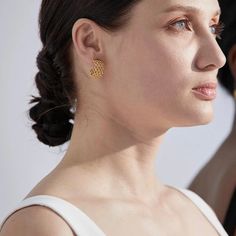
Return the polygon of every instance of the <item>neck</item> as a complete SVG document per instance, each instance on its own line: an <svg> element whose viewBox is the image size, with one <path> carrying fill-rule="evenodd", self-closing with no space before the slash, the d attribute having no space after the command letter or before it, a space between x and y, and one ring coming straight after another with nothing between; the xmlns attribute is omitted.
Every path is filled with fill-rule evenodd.
<svg viewBox="0 0 236 236"><path fill-rule="evenodd" d="M164 132L159 131L155 138L150 138L144 137L145 131L135 129L135 133L111 119L107 119L100 117L93 120L91 117L84 122L82 118L76 117L69 147L67 152L63 160L60 165L62 167L78 168L80 173L84 174L83 182L90 185L92 190L96 191L96 195L121 197L122 198L135 198L142 199L153 198L157 196L157 192L161 190L163 186L156 175L156 157L159 146L163 138Z"/></svg>

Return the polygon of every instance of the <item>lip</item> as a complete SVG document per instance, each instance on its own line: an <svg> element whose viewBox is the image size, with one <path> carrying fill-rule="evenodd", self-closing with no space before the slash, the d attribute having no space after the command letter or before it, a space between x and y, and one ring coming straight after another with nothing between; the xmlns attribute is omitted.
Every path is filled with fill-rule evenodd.
<svg viewBox="0 0 236 236"><path fill-rule="evenodd" d="M194 87L192 90L192 91L196 97L202 100L203 100L207 101L212 100L216 98L216 89L218 85L216 82L208 81L210 82L202 82L197 85L199 86Z"/></svg>
<svg viewBox="0 0 236 236"><path fill-rule="evenodd" d="M218 85L216 82L201 82L203 83L199 83L196 87L192 88L195 90L196 89L203 88L216 89Z"/></svg>

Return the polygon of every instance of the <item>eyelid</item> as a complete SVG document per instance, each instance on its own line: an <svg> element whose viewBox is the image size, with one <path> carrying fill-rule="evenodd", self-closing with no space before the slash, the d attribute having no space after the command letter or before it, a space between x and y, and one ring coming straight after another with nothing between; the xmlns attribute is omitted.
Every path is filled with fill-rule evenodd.
<svg viewBox="0 0 236 236"><path fill-rule="evenodd" d="M176 28L172 25L176 25L174 24L181 22L185 22L187 27L186 28L186 29L191 30L191 28L189 27L192 22L189 18L185 17L186 18L178 18L169 22L168 24L168 28ZM179 31L178 29L177 31Z"/></svg>
<svg viewBox="0 0 236 236"><path fill-rule="evenodd" d="M186 17L178 17L180 18L176 18L172 20L171 20L168 22L166 23L169 25L171 25L180 21L185 20L190 20Z"/></svg>

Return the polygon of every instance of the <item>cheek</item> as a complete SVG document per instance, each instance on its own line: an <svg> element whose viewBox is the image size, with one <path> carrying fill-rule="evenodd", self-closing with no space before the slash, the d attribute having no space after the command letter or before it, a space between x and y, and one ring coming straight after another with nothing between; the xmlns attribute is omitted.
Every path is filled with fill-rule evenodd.
<svg viewBox="0 0 236 236"><path fill-rule="evenodd" d="M140 96L144 100L150 100L149 102L157 104L165 104L171 98L176 98L176 96L181 96L180 91L184 91L184 88L192 82L190 82L191 62L191 55L185 52L184 57L182 55L182 49L177 48L172 45L168 45L165 41L165 43L148 40L138 45L139 50L136 54L132 54L128 65L131 65L130 70L131 77L135 78L134 82Z"/></svg>
<svg viewBox="0 0 236 236"><path fill-rule="evenodd" d="M112 61L112 84L109 85L110 96L113 97L112 104L128 111L130 116L133 113L143 116L144 114L151 113L156 117L157 115L162 114L167 117L170 110L175 110L176 104L178 101L178 104L182 103L188 95L189 91L191 75L191 52L186 50L183 55L183 49L172 44L168 44L166 40L161 41L160 39L148 38L143 39L140 37L132 40L128 43L126 43L126 47L116 53L117 59Z"/></svg>

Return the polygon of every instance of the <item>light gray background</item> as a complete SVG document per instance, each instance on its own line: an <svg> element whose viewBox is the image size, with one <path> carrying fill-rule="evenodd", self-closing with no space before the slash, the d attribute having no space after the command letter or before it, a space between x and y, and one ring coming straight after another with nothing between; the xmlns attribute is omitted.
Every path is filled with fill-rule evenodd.
<svg viewBox="0 0 236 236"><path fill-rule="evenodd" d="M37 70L35 60L41 45L38 34L38 25L37 21L40 2L39 0L0 0L0 110L0 221L7 212L19 201L48 173L59 163L66 149L66 144L59 148L50 148L38 142L34 133L31 129L31 123L27 117L28 103L31 94L37 94L34 84L34 77ZM234 111L234 104L233 100L222 87L219 87L217 99L214 101L215 115L214 120L208 125L186 128L175 128L168 131L159 152L156 163L156 170L163 182L180 187L187 187L196 174L200 169L211 157L229 133L232 126Z"/></svg>

